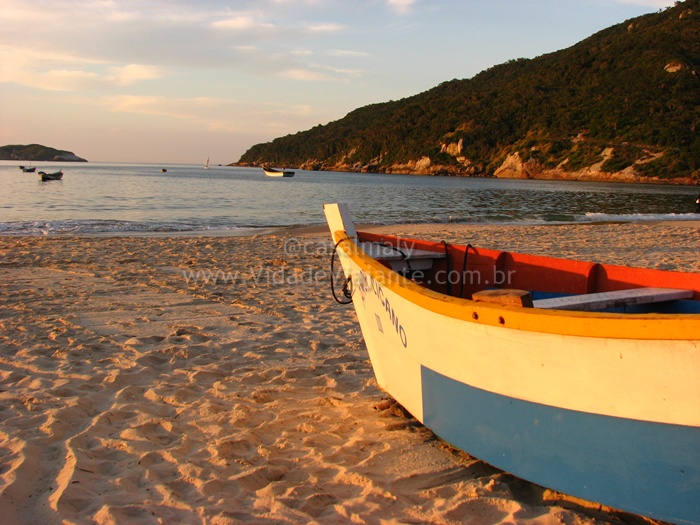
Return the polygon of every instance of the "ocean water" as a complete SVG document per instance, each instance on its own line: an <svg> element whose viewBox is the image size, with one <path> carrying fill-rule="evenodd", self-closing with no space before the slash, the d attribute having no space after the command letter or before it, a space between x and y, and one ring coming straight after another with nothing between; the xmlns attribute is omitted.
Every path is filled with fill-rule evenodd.
<svg viewBox="0 0 700 525"><path fill-rule="evenodd" d="M293 178L266 178L261 169L220 166L171 165L91 163L35 163L38 171L64 171L64 180L41 182L36 173L25 173L18 169L20 162L0 161L0 235L37 235L166 232L225 232L236 235L273 229L325 225L322 207L325 202L347 202L357 223L382 224L440 222L479 223L523 223L674 220L700 220L700 214L694 213L698 187L632 184L464 178L298 171Z"/></svg>

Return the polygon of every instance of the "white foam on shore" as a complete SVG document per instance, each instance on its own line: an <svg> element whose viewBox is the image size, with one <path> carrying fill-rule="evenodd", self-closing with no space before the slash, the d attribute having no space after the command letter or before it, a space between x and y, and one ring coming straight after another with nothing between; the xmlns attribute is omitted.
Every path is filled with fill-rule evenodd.
<svg viewBox="0 0 700 525"><path fill-rule="evenodd" d="M617 214L595 213L587 213L582 217L582 221L608 222L630 222L653 221L700 221L700 214L695 213L675 214Z"/></svg>
<svg viewBox="0 0 700 525"><path fill-rule="evenodd" d="M24 221L0 223L0 236L57 236L62 235L89 236L109 236L113 235L138 236L168 236L177 235L190 236L194 235L217 236L244 236L304 228L325 227L325 224L311 224L252 226L227 224L206 224L171 222L150 222L87 220L64 220L60 221ZM517 217L510 216L452 217L445 220L433 219L411 221L389 222L385 224L427 224L480 225L526 226L570 224L598 222L626 223L634 222L689 221L700 221L700 214L693 213L677 214L622 214L588 213L584 215L573 216Z"/></svg>

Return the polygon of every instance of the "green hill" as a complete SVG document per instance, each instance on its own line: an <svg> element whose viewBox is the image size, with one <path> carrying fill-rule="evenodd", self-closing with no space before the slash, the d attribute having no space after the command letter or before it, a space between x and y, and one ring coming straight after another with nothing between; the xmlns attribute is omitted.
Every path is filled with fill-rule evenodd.
<svg viewBox="0 0 700 525"><path fill-rule="evenodd" d="M413 173L511 177L636 180L688 182L700 181L700 0L688 0L663 11L630 20L600 32L567 49L531 59L518 59L489 69L470 79L447 81L430 90L408 98L359 108L340 120L252 147L239 159L238 165L282 165L321 170Z"/></svg>
<svg viewBox="0 0 700 525"><path fill-rule="evenodd" d="M87 162L86 160L76 156L73 152L56 149L37 144L31 144L29 145L8 145L0 147L0 160L37 161L55 161L78 162Z"/></svg>

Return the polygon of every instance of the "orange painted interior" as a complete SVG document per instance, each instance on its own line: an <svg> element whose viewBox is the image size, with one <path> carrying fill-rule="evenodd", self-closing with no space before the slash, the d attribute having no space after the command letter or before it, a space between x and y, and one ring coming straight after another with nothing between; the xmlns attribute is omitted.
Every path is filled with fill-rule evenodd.
<svg viewBox="0 0 700 525"><path fill-rule="evenodd" d="M359 232L360 241L388 243L405 251L410 248L433 251L440 254L449 254L449 258L436 258L431 269L423 272L422 283L435 291L455 297L470 298L472 293L489 288L512 288L532 291L571 294L580 294L611 291L642 287L658 287L688 289L695 291L694 300L700 300L700 274L694 274L628 267L509 252L451 244L445 245L439 242L406 240L397 237ZM453 277L449 283L436 277L447 275L448 271ZM494 275L500 276L505 281L498 283ZM463 272L465 255L467 254L466 272Z"/></svg>

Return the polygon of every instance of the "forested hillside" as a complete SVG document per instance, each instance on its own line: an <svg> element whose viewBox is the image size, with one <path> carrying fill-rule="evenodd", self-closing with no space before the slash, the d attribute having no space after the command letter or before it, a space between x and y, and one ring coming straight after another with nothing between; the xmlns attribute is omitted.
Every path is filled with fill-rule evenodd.
<svg viewBox="0 0 700 525"><path fill-rule="evenodd" d="M687 0L660 12L633 19L600 32L570 48L531 59L519 59L493 67L470 79L449 81L413 97L359 108L340 120L249 148L238 164L298 166L305 169L517 177L578 178L605 178L609 173L619 180L672 179L682 182L699 181L700 168L700 0Z"/></svg>
<svg viewBox="0 0 700 525"><path fill-rule="evenodd" d="M31 144L29 145L8 145L0 147L0 160L38 161L56 161L79 162L88 162L77 156L72 152L53 148L37 144Z"/></svg>

